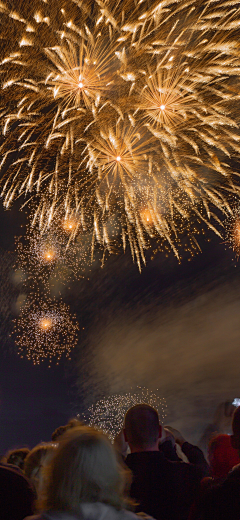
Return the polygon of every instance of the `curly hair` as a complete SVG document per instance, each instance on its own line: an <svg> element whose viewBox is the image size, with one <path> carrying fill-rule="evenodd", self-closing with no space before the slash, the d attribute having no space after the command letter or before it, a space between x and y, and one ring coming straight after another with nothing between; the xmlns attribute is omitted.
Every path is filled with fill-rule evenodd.
<svg viewBox="0 0 240 520"><path fill-rule="evenodd" d="M14 449L7 452L7 453L3 459L2 459L5 463L14 465L20 468L21 469L23 469L24 465L24 461L26 457L29 453L30 449L26 447L15 449Z"/></svg>

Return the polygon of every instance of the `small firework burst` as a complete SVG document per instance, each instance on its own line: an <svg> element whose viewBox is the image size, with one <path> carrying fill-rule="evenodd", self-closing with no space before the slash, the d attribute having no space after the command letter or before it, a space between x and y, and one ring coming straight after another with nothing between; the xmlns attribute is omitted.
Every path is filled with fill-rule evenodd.
<svg viewBox="0 0 240 520"><path fill-rule="evenodd" d="M112 442L116 436L121 430L123 426L125 414L129 408L137 404L147 404L155 408L158 412L160 421L163 421L167 414L167 406L165 398L160 398L159 395L144 387L137 387L136 392L135 393L115 394L99 400L93 405L88 408L85 418L89 425L94 427L104 432L109 437Z"/></svg>
<svg viewBox="0 0 240 520"><path fill-rule="evenodd" d="M153 124L157 128L165 127L170 129L170 127L174 128L188 117L188 109L193 110L194 104L194 94L190 93L194 91L194 86L195 80L194 76L189 78L186 67L186 63L182 67L179 63L177 73L174 75L170 67L166 69L166 64L162 63L160 69L155 72L150 71L145 79L143 88L139 96L139 104L136 110L140 110L143 120L146 119L145 125ZM172 58L167 57L168 62Z"/></svg>
<svg viewBox="0 0 240 520"><path fill-rule="evenodd" d="M52 48L46 49L46 53L54 70L50 74L45 82L52 90L53 98L60 100L66 111L69 107L73 114L73 105L76 109L82 105L85 107L91 107L92 102L99 103L101 96L107 88L107 84L110 79L109 73L114 57L114 48L107 49L99 39L95 42L89 39L88 44L84 43L84 39L79 38L79 44L73 41L65 35L65 41L58 46Z"/></svg>
<svg viewBox="0 0 240 520"><path fill-rule="evenodd" d="M21 357L27 357L27 359L33 361L34 364L38 364L46 358L50 365L54 357L57 365L64 354L67 359L71 359L71 352L78 342L77 332L79 328L75 315L71 316L69 312L69 307L61 301L60 302L52 301L48 299L43 300L39 299L39 301L27 301L22 310L19 316L15 321L14 328L15 342L18 347L18 352Z"/></svg>
<svg viewBox="0 0 240 520"><path fill-rule="evenodd" d="M87 246L81 242L81 234L74 238L74 234L79 223L75 217L63 218L62 215L56 214L49 225L42 230L32 226L31 224L27 226L26 234L15 239L18 257L17 268L27 273L28 280L36 281L37 286L42 280L45 284L50 277L55 280L64 284L74 277L81 277L85 267L87 251L86 253Z"/></svg>

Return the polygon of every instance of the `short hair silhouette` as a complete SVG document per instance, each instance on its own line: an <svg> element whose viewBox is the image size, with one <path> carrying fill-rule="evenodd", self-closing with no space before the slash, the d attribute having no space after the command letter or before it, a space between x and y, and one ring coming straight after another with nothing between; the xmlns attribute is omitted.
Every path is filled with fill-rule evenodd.
<svg viewBox="0 0 240 520"><path fill-rule="evenodd" d="M125 431L128 442L132 445L144 450L153 445L154 445L159 437L159 430L160 426L159 422L159 418L157 410L146 404L138 404L129 409L126 414L125 419Z"/></svg>

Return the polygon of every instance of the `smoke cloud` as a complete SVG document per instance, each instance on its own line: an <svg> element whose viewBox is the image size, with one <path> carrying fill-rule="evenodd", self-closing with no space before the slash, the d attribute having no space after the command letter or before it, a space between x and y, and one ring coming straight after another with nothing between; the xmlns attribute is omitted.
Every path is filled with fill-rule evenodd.
<svg viewBox="0 0 240 520"><path fill-rule="evenodd" d="M90 386L96 388L101 395L119 393L134 390L137 385L146 386L167 399L169 414L166 422L180 429L190 441L197 442L206 426L211 422L215 408L220 402L240 397L240 377L238 364L240 335L240 277L238 271L231 265L225 264L226 258L220 260L217 265L212 257L210 265L193 276L185 276L184 268L178 270L183 279L175 281L171 277L171 268L161 273L170 279L168 286L154 291L154 283L151 279L148 286L139 276L140 286L129 294L125 274L125 291L121 286L121 273L117 272L120 278L118 298L113 298L112 303L104 304L104 296L108 289L108 303L111 299L111 291L117 291L114 280L110 289L104 279L98 280L95 295L95 307L100 297L102 302L102 307L98 308L97 319L93 320L88 332L89 378ZM134 286L131 274L131 286Z"/></svg>

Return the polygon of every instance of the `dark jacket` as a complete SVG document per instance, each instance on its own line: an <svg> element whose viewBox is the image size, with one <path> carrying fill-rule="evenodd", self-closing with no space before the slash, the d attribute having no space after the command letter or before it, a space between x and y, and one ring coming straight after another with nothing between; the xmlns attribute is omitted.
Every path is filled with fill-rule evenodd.
<svg viewBox="0 0 240 520"><path fill-rule="evenodd" d="M191 506L195 498L201 479L208 474L208 465L201 450L195 446L185 442L182 447L182 451L187 457L190 463L168 461L161 452L153 451L139 452L128 455L125 461L126 465L131 469L133 476L133 480L130 491L131 497L137 501L138 505L135 511L143 511L148 514L159 520L187 520Z"/></svg>
<svg viewBox="0 0 240 520"><path fill-rule="evenodd" d="M76 514L71 513L67 512L53 511L47 511L38 515L30 516L32 517L28 517L24 520L86 520L81 516L76 516Z"/></svg>
<svg viewBox="0 0 240 520"><path fill-rule="evenodd" d="M29 481L18 468L14 469L13 466L9 466L4 464L0 464L0 520L23 520L28 515L33 514L33 505L35 497L33 489Z"/></svg>
<svg viewBox="0 0 240 520"><path fill-rule="evenodd" d="M213 484L211 488L202 493L195 505L194 511L190 517L193 520L240 520L240 463L231 471L222 483L218 484Z"/></svg>

